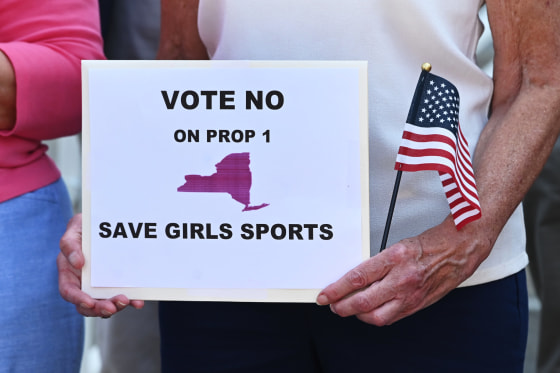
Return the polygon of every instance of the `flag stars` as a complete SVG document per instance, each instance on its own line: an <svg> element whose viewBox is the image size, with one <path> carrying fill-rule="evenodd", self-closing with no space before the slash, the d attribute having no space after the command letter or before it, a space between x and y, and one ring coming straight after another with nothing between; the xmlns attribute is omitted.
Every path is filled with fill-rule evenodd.
<svg viewBox="0 0 560 373"><path fill-rule="evenodd" d="M454 89L447 82L443 83L439 79L434 79L428 82L423 93L421 104L418 110L416 120L419 125L428 126L438 125L452 131L456 131L458 121L459 99Z"/></svg>

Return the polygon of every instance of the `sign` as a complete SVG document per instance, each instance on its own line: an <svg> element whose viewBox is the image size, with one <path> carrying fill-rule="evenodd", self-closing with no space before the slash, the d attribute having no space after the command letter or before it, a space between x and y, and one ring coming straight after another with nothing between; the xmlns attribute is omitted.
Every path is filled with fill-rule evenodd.
<svg viewBox="0 0 560 373"><path fill-rule="evenodd" d="M122 293L133 299L298 302L314 302L319 291L369 256L367 90L367 66L365 62L238 61L83 61L83 248L86 260L82 281L84 291L95 297L106 298Z"/></svg>

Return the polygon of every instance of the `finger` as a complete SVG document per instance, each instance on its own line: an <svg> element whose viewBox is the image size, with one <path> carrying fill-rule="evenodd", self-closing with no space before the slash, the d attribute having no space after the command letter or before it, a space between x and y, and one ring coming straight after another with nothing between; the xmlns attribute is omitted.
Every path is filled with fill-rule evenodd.
<svg viewBox="0 0 560 373"><path fill-rule="evenodd" d="M332 311L338 315L344 317L368 313L376 309L395 298L395 292L391 289L387 289L386 283L377 281L367 288L356 292L330 305Z"/></svg>
<svg viewBox="0 0 560 373"><path fill-rule="evenodd" d="M60 252L57 256L56 260L59 274L59 280L60 278L60 274L64 272L68 272L69 279L76 281L80 286L81 282L81 276L82 270L72 266L67 257L65 257L63 253Z"/></svg>
<svg viewBox="0 0 560 373"><path fill-rule="evenodd" d="M92 316L109 317L118 311L118 306L113 302L109 300L97 300L81 290L81 279L79 275L80 272L73 268L61 253L57 259L59 267L59 291L63 299L75 305L79 313L85 316ZM121 308L126 307L126 303Z"/></svg>
<svg viewBox="0 0 560 373"><path fill-rule="evenodd" d="M96 311L95 307L90 308L84 307L83 307L80 305L75 305L77 312L84 316L89 317L104 317L97 312L99 311Z"/></svg>
<svg viewBox="0 0 560 373"><path fill-rule="evenodd" d="M130 300L124 295L120 294L109 299L110 302L112 302L118 312L130 305Z"/></svg>
<svg viewBox="0 0 560 373"><path fill-rule="evenodd" d="M143 301L136 301L130 302L127 297L123 295L119 295L109 299L93 299L94 304L93 307L83 304L79 304L75 306L78 312L85 316L92 317L97 317L108 318L121 311L127 307L132 306L135 308L139 308L143 307L144 303Z"/></svg>
<svg viewBox="0 0 560 373"><path fill-rule="evenodd" d="M121 311L127 307L131 306L136 309L141 309L144 305L144 301L140 300L130 300L124 295L120 294L111 298L107 300L98 300L96 307L97 312L101 314L102 317L109 317L116 313Z"/></svg>
<svg viewBox="0 0 560 373"><path fill-rule="evenodd" d="M77 305L76 308L80 314L90 317L100 317L107 318L113 315L118 312L117 307L109 300L94 300L94 307L85 307L81 304Z"/></svg>
<svg viewBox="0 0 560 373"><path fill-rule="evenodd" d="M136 309L142 309L144 307L145 303L143 300L133 300L130 302L130 306L134 307Z"/></svg>
<svg viewBox="0 0 560 373"><path fill-rule="evenodd" d="M136 309L140 309L144 307L144 301L142 300L130 300L124 295L120 294L109 299L114 305L116 307L117 311L118 312L129 306L130 306Z"/></svg>
<svg viewBox="0 0 560 373"><path fill-rule="evenodd" d="M91 297L87 294L82 291L78 286L65 284L59 286L59 291L63 299L75 305L79 306L84 309L92 309L96 306L96 301Z"/></svg>
<svg viewBox="0 0 560 373"><path fill-rule="evenodd" d="M76 269L74 269L63 255L59 253L57 260L59 278L59 291L63 299L73 304L78 305L85 309L95 307L95 300L81 290L81 279L79 274Z"/></svg>
<svg viewBox="0 0 560 373"><path fill-rule="evenodd" d="M60 241L60 247L61 251L68 261L74 268L81 269L85 262L82 251L82 218L81 214L77 214L68 222L66 230Z"/></svg>
<svg viewBox="0 0 560 373"><path fill-rule="evenodd" d="M389 325L409 315L401 314L401 306L397 300L392 300L371 311L370 312L356 315L358 319L366 323L378 326L384 326Z"/></svg>
<svg viewBox="0 0 560 373"><path fill-rule="evenodd" d="M337 314L344 317L353 315L368 314L372 317L375 325L385 325L393 322L411 314L424 307L429 300L428 290L424 285L422 278L414 269L408 271L405 267L398 270L392 270L380 281L374 283L366 289L362 290L331 304L331 309Z"/></svg>
<svg viewBox="0 0 560 373"><path fill-rule="evenodd" d="M365 261L347 273L335 283L331 284L321 291L317 298L317 304L322 305L331 304L340 300L349 295L366 287L372 283L381 279L385 276L389 267L385 253L383 252Z"/></svg>

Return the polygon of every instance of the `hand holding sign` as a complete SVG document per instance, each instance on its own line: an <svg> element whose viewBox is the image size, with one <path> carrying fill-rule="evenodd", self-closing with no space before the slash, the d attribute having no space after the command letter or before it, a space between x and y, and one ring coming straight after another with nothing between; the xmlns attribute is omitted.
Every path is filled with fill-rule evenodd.
<svg viewBox="0 0 560 373"><path fill-rule="evenodd" d="M109 317L129 306L139 309L144 306L144 302L139 300L129 300L125 295L118 295L106 300L96 300L81 290L81 272L84 265L85 261L82 251L82 214L77 214L68 223L67 230L61 240L60 245L61 251L57 257L57 261L59 276L59 289L62 297L67 301L75 305L79 313L85 316Z"/></svg>

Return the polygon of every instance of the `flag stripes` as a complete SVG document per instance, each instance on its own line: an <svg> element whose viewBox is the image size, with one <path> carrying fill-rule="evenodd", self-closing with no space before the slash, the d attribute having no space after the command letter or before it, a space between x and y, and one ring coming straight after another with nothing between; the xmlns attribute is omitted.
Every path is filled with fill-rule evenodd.
<svg viewBox="0 0 560 373"><path fill-rule="evenodd" d="M398 151L395 169L405 171L416 171L433 170L438 171L451 211L457 229L461 229L466 224L481 217L481 211L471 159L467 141L461 129L459 121L459 97L457 89L448 81L433 74L424 71L420 79L406 124L404 128L400 147Z"/></svg>

